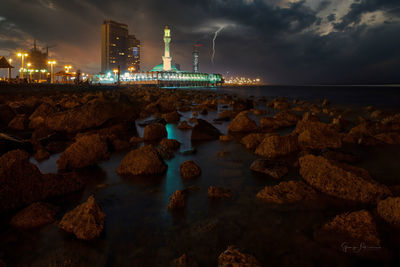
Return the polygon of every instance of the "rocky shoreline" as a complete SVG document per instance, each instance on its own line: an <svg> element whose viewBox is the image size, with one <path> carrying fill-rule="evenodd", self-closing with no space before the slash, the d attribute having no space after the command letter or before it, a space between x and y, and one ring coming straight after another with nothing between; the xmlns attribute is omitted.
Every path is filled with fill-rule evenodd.
<svg viewBox="0 0 400 267"><path fill-rule="evenodd" d="M121 176L163 176L169 169L167 162L179 152L180 140L169 139L167 124L175 124L181 132L189 131L192 143L214 141L239 144L256 158L247 168L270 181L253 196L255 205L262 207L281 206L290 209L330 210L339 202L349 209L314 227L313 240L325 248L344 254L355 260L371 259L379 263L398 262L397 252L400 247L385 239L389 231L398 232L400 221L400 184L386 184L370 174L368 170L355 166L364 160L362 151L381 146L400 147L400 113L382 110L370 106L356 110L349 108L343 109L330 104L328 100L309 102L298 99L252 97L244 98L212 91L188 90L168 90L153 88L128 88L84 88L53 92L49 90L23 90L12 93L4 92L0 94L0 212L4 215L1 223L21 231L39 231L44 225L57 224L60 230L72 234L67 238L83 240L104 240L104 224L113 221L92 196L75 208L65 211L65 207L58 207L58 200L85 189L89 181L83 173L99 163L107 160L116 153L123 153L124 157L114 172ZM221 266L263 266L268 264L263 256L246 247L237 248L235 244L224 244L227 248L213 261ZM198 190L189 186L171 194L165 209L175 217L191 207L187 199ZM223 202L234 203L241 193L215 184L209 186L204 195L212 203ZM179 164L180 177L184 182L203 178L201 164L189 158ZM31 156L40 162L60 153L57 163L58 173L43 173L30 160ZM191 256L191 251L185 251L181 257L169 261L176 266L201 266L204 262ZM0 256L7 265L14 266L7 255L8 240L2 240ZM200 116L213 113L218 115L209 122ZM136 123L140 120L144 129L143 136L139 134ZM222 132L217 126L227 122L226 131ZM218 155L222 158L230 153L222 151ZM191 114L190 118L182 118L183 113ZM301 179L289 179L295 173ZM355 252L361 246L362 253Z"/></svg>

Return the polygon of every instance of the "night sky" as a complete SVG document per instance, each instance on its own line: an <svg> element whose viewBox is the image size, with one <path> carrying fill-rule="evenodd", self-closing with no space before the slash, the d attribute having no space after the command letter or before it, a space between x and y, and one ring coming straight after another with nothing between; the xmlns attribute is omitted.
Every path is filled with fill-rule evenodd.
<svg viewBox="0 0 400 267"><path fill-rule="evenodd" d="M85 72L100 72L101 25L104 19L111 19L128 24L131 34L135 34L142 42L142 70L148 70L160 63L163 50L162 36L164 25L169 24L172 30L172 53L173 61L180 64L183 70L191 70L191 55L193 43L203 43L200 53L200 71L263 78L264 82L285 84L300 83L400 83L400 0L394 0L249 0L115 0L111 1L99 0L71 0L67 1L47 0L0 0L0 55L7 56L19 49L29 50L33 44L33 39L37 39L39 46L58 44L51 51L51 56L59 62L59 69L64 64L71 64ZM211 64L212 42L214 32L224 25L216 41L215 65Z"/></svg>

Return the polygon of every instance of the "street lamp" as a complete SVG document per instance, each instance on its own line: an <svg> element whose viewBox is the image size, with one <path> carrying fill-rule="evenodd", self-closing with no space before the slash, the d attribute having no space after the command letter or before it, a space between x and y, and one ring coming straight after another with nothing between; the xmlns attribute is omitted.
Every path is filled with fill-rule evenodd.
<svg viewBox="0 0 400 267"><path fill-rule="evenodd" d="M11 82L11 66L8 70L8 77ZM10 57L8 60L10 65L11 65L12 61L12 60Z"/></svg>
<svg viewBox="0 0 400 267"><path fill-rule="evenodd" d="M24 62L24 58L29 56L27 55L29 54L25 53L22 52L17 54L19 58L20 56L21 58L21 62L22 60L21 64L20 77L23 78Z"/></svg>
<svg viewBox="0 0 400 267"><path fill-rule="evenodd" d="M31 82L32 79L32 70L29 68L33 65L31 63L27 63L27 69L29 73L29 78Z"/></svg>
<svg viewBox="0 0 400 267"><path fill-rule="evenodd" d="M53 67L56 63L56 61L54 60L50 60L49 59L48 64L51 65L51 82L53 85L54 81L54 76Z"/></svg>
<svg viewBox="0 0 400 267"><path fill-rule="evenodd" d="M64 66L64 68L67 74L72 68L72 66L71 65L68 65Z"/></svg>

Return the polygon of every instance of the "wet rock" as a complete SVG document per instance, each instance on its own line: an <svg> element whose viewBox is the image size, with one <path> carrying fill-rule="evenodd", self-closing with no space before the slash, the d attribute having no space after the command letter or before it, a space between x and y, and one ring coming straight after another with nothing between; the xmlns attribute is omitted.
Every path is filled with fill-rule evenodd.
<svg viewBox="0 0 400 267"><path fill-rule="evenodd" d="M228 131L231 132L253 132L258 130L258 127L256 123L251 119L248 116L245 112L241 112L236 116L228 126Z"/></svg>
<svg viewBox="0 0 400 267"><path fill-rule="evenodd" d="M144 130L144 134L143 139L146 141L152 141L160 139L168 136L167 130L166 129L164 125L159 123L152 123L154 124L147 125Z"/></svg>
<svg viewBox="0 0 400 267"><path fill-rule="evenodd" d="M180 257L176 259L172 262L172 266L177 267L196 267L200 266L198 264L193 257L189 256L185 253Z"/></svg>
<svg viewBox="0 0 400 267"><path fill-rule="evenodd" d="M379 184L371 179L368 172L366 170L328 160L321 156L307 155L299 158L300 168L300 174L306 182L316 189L329 195L348 200L366 203L375 203L380 199L391 194L390 190L385 186Z"/></svg>
<svg viewBox="0 0 400 267"><path fill-rule="evenodd" d="M52 130L61 132L74 133L86 129L97 127L102 125L109 120L118 118L123 116L127 116L135 117L137 112L133 106L120 103L116 104L107 102L104 103L100 102L95 102L97 103L83 105L76 108L65 111L52 114L46 117L44 123L45 127Z"/></svg>
<svg viewBox="0 0 400 267"><path fill-rule="evenodd" d="M231 110L227 110L220 112L218 115L218 119L214 119L216 120L221 121L228 121L234 118L238 113L237 111Z"/></svg>
<svg viewBox="0 0 400 267"><path fill-rule="evenodd" d="M241 143L248 149L252 150L256 149L263 140L265 138L265 134L261 133L252 133L245 136L241 139Z"/></svg>
<svg viewBox="0 0 400 267"><path fill-rule="evenodd" d="M160 157L160 156L157 152L151 145L148 145L131 151L126 155L117 169L117 173L121 175L127 174L138 175L153 175L162 174L166 172L167 166L164 162Z"/></svg>
<svg viewBox="0 0 400 267"><path fill-rule="evenodd" d="M351 154L342 152L329 150L324 153L323 154L324 157L330 160L347 163L354 163L360 161L360 157L356 155Z"/></svg>
<svg viewBox="0 0 400 267"><path fill-rule="evenodd" d="M362 211L357 211L338 215L331 221L322 226L322 231L325 232L330 233L334 239L341 239L340 244L338 247L344 249L343 242L345 242L347 247L355 247L356 249L360 248L360 244L362 243L367 246L380 247L381 241L378 233L376 228L376 224L370 212L366 210L360 210ZM353 251L342 251L351 253Z"/></svg>
<svg viewBox="0 0 400 267"><path fill-rule="evenodd" d="M337 128L331 125L323 123L309 117L304 116L302 120L298 123L296 127L295 132L299 134L298 139L299 144L301 148L306 149L322 150L328 148L340 148L342 145L342 134L339 133Z"/></svg>
<svg viewBox="0 0 400 267"><path fill-rule="evenodd" d="M189 125L187 121L183 121L179 124L178 129L184 130L188 130L194 128L190 125Z"/></svg>
<svg viewBox="0 0 400 267"><path fill-rule="evenodd" d="M221 135L220 131L211 124L206 121L202 119L197 119L197 123L194 127L191 134L191 140L194 141L199 141L212 140L219 139L220 134Z"/></svg>
<svg viewBox="0 0 400 267"><path fill-rule="evenodd" d="M82 168L96 164L99 160L108 158L108 150L107 143L101 138L99 134L93 134L82 136L77 138L76 142L74 143L65 150L57 161L58 168L59 170L76 169Z"/></svg>
<svg viewBox="0 0 400 267"><path fill-rule="evenodd" d="M211 186L208 188L208 197L212 199L216 199L231 198L232 196L231 190L219 187Z"/></svg>
<svg viewBox="0 0 400 267"><path fill-rule="evenodd" d="M50 153L44 149L42 148L40 149L35 153L34 158L39 162L43 161L49 158L50 157Z"/></svg>
<svg viewBox="0 0 400 267"><path fill-rule="evenodd" d="M173 210L183 209L184 208L186 204L186 200L187 192L184 190L176 190L171 196L169 200L169 202L168 209Z"/></svg>
<svg viewBox="0 0 400 267"><path fill-rule="evenodd" d="M219 138L220 141L223 142L228 142L233 140L233 137L229 135L221 135Z"/></svg>
<svg viewBox="0 0 400 267"><path fill-rule="evenodd" d="M194 161L190 160L188 161L186 161L181 164L180 169L181 177L185 179L193 178L197 177L201 175L201 170L200 168Z"/></svg>
<svg viewBox="0 0 400 267"><path fill-rule="evenodd" d="M159 155L162 159L167 160L174 158L174 151L170 149L165 148L161 146L157 147L155 147L156 150Z"/></svg>
<svg viewBox="0 0 400 267"><path fill-rule="evenodd" d="M181 115L176 111L172 111L174 112L167 113L162 115L162 118L168 123L172 123L179 122Z"/></svg>
<svg viewBox="0 0 400 267"><path fill-rule="evenodd" d="M134 144L140 143L144 141L144 139L140 137L134 136L130 138L129 143Z"/></svg>
<svg viewBox="0 0 400 267"><path fill-rule="evenodd" d="M268 102L267 106L269 107L272 107L276 110L284 110L289 109L290 105L290 103L287 99L283 98L277 98L279 99L275 99L269 102Z"/></svg>
<svg viewBox="0 0 400 267"><path fill-rule="evenodd" d="M290 181L286 182L282 182L277 185L273 186L267 186L263 189L257 193L257 199L267 202L271 203L282 204L287 204L299 202L307 202L314 201L318 199L318 193L311 187L306 184L302 181Z"/></svg>
<svg viewBox="0 0 400 267"><path fill-rule="evenodd" d="M299 149L297 135L290 134L285 136L271 135L267 135L260 144L255 151L257 155L268 158L276 158L281 156L285 156L297 151Z"/></svg>
<svg viewBox="0 0 400 267"><path fill-rule="evenodd" d="M55 221L56 209L54 206L44 203L37 202L30 205L19 212L11 219L10 223L13 227L23 229L27 229L39 227L44 225L49 224Z"/></svg>
<svg viewBox="0 0 400 267"><path fill-rule="evenodd" d="M280 179L288 173L288 169L283 163L279 162L274 162L269 160L263 159L257 159L251 164L250 168L251 170L256 172L265 174L272 177L276 179Z"/></svg>
<svg viewBox="0 0 400 267"><path fill-rule="evenodd" d="M261 267L261 265L256 258L252 255L241 252L237 247L233 246L228 246L228 248L218 256L218 266L234 266L253 267Z"/></svg>
<svg viewBox="0 0 400 267"><path fill-rule="evenodd" d="M91 240L99 236L103 230L106 214L101 210L99 206L95 201L94 197L90 196L87 201L78 206L74 209L66 213L63 217L59 225L60 228L67 232L72 233L79 239L86 240Z"/></svg>
<svg viewBox="0 0 400 267"><path fill-rule="evenodd" d="M160 146L166 149L175 151L176 150L180 148L181 143L174 139L163 138L160 143Z"/></svg>
<svg viewBox="0 0 400 267"><path fill-rule="evenodd" d="M34 129L35 129L43 125L46 117L50 115L50 114L54 114L56 112L56 108L47 103L43 103L38 107L36 108L34 112L30 115L29 120L29 128Z"/></svg>
<svg viewBox="0 0 400 267"><path fill-rule="evenodd" d="M391 224L398 226L400 225L400 197L389 197L389 198L379 201L377 207L377 211L380 216L381 217L386 221Z"/></svg>
<svg viewBox="0 0 400 267"><path fill-rule="evenodd" d="M8 127L15 130L19 130L21 131L26 129L28 124L28 119L27 115L23 114L20 114L16 116L9 122Z"/></svg>
<svg viewBox="0 0 400 267"><path fill-rule="evenodd" d="M275 130L283 128L290 127L294 126L300 119L300 117L293 113L289 111L282 111L277 114L273 117L265 117L260 119L260 124L261 128L266 129L270 129Z"/></svg>
<svg viewBox="0 0 400 267"><path fill-rule="evenodd" d="M10 210L38 201L54 196L64 195L68 193L78 191L84 186L84 182L80 177L73 174L46 174L42 175L37 167L33 164L29 162L29 154L21 150L15 150L7 153L0 157L0 211Z"/></svg>
<svg viewBox="0 0 400 267"><path fill-rule="evenodd" d="M144 122L140 123L138 123L139 126L144 127L151 124L155 123L159 123L165 125L167 124L166 120L163 118L157 118L159 119L148 120Z"/></svg>
<svg viewBox="0 0 400 267"><path fill-rule="evenodd" d="M13 110L9 106L4 104L0 104L0 123L4 125L8 125L11 120L15 117L15 114Z"/></svg>

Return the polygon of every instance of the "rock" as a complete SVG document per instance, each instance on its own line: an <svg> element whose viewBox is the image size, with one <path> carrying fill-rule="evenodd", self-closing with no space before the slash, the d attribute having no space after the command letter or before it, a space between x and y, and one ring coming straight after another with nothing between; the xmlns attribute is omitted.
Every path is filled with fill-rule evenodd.
<svg viewBox="0 0 400 267"><path fill-rule="evenodd" d="M272 107L277 110L284 110L289 109L290 105L289 101L284 98L277 98L279 99L275 99L269 102L268 102L267 106L270 107Z"/></svg>
<svg viewBox="0 0 400 267"><path fill-rule="evenodd" d="M301 148L306 149L310 149L321 150L329 148L340 148L342 145L342 135L338 132L337 128L331 125L319 122L315 119L311 119L305 116L304 116L302 120L298 123L294 132L299 134L298 139L299 144Z"/></svg>
<svg viewBox="0 0 400 267"><path fill-rule="evenodd" d="M201 175L201 170L200 168L194 161L190 160L188 161L186 161L181 164L180 169L181 177L185 179L193 178L197 177Z"/></svg>
<svg viewBox="0 0 400 267"><path fill-rule="evenodd" d="M264 159L257 159L251 164L250 169L253 171L260 173L266 174L276 179L280 179L288 173L288 169L283 163L279 163Z"/></svg>
<svg viewBox="0 0 400 267"><path fill-rule="evenodd" d="M219 135L219 140L222 142L228 142L233 140L233 137L229 135L221 135L220 137Z"/></svg>
<svg viewBox="0 0 400 267"><path fill-rule="evenodd" d="M228 246L228 247L224 252L219 255L218 260L218 266L222 266L226 267L230 266L253 267L261 267L261 265L255 257L249 254L246 254L240 251L237 247L233 246Z"/></svg>
<svg viewBox="0 0 400 267"><path fill-rule="evenodd" d="M148 120L142 123L138 123L139 126L144 127L151 124L155 123L159 123L165 125L167 124L166 120L163 118L157 118L159 119Z"/></svg>
<svg viewBox="0 0 400 267"><path fill-rule="evenodd" d="M54 107L47 103L43 103L38 107L36 108L34 112L30 115L29 120L29 128L34 129L35 129L43 125L46 117L50 115L50 114L54 114L56 111L56 109Z"/></svg>
<svg viewBox="0 0 400 267"><path fill-rule="evenodd" d="M6 153L6 152L14 150L19 149L27 151L32 151L32 144L28 141L30 140L25 140L9 135L4 133L0 133L0 154Z"/></svg>
<svg viewBox="0 0 400 267"><path fill-rule="evenodd" d="M329 150L324 153L323 154L324 157L330 160L347 163L354 163L360 161L360 157L352 154L344 153L336 151Z"/></svg>
<svg viewBox="0 0 400 267"><path fill-rule="evenodd" d="M277 185L273 186L267 186L259 192L257 194L257 199L267 202L271 203L280 204L289 204L299 202L304 202L313 201L318 199L318 193L311 187L307 185L302 181L290 181L286 182L282 182Z"/></svg>
<svg viewBox="0 0 400 267"><path fill-rule="evenodd" d="M234 111L239 112L246 110L249 110L254 108L254 105L252 100L246 99L239 99L234 102L232 107Z"/></svg>
<svg viewBox="0 0 400 267"><path fill-rule="evenodd" d="M220 131L211 124L206 121L202 119L197 119L197 123L194 127L191 134L191 140L194 141L212 140L219 139L220 134L221 135Z"/></svg>
<svg viewBox="0 0 400 267"><path fill-rule="evenodd" d="M95 103L83 105L69 110L52 114L46 117L44 123L45 127L52 130L61 132L74 133L82 130L101 126L106 122L112 119L116 119L122 116L130 116L135 117L138 113L133 105L126 105L120 102L116 104L108 102L95 102Z"/></svg>
<svg viewBox="0 0 400 267"><path fill-rule="evenodd" d="M200 266L198 264L193 257L188 256L187 254L183 254L182 256L176 259L172 262L172 266L177 267L196 267Z"/></svg>
<svg viewBox="0 0 400 267"><path fill-rule="evenodd" d="M161 158L157 152L151 145L148 145L131 151L125 156L120 164L117 169L117 173L121 175L127 174L138 175L156 175L165 173L167 169L167 166Z"/></svg>
<svg viewBox="0 0 400 267"><path fill-rule="evenodd" d="M34 158L39 162L43 161L49 158L50 157L50 153L44 149L42 148L40 149L35 153Z"/></svg>
<svg viewBox="0 0 400 267"><path fill-rule="evenodd" d="M189 125L187 121L183 121L179 124L178 129L184 130L188 130L194 128L190 125Z"/></svg>
<svg viewBox="0 0 400 267"><path fill-rule="evenodd" d="M273 118L269 117L265 117L260 119L260 124L261 128L266 129L270 129L275 130L283 128L290 127L294 126L300 119L300 117L293 113L289 111L282 111L275 115Z"/></svg>
<svg viewBox="0 0 400 267"><path fill-rule="evenodd" d="M15 116L15 114L13 110L9 106L4 104L0 104L0 123L4 125L8 125L10 122Z"/></svg>
<svg viewBox="0 0 400 267"><path fill-rule="evenodd" d="M39 227L44 225L49 224L55 221L56 209L51 205L44 203L37 202L30 205L19 212L11 219L10 223L13 227L23 229L29 229Z"/></svg>
<svg viewBox="0 0 400 267"><path fill-rule="evenodd" d="M253 120L249 118L247 114L243 112L241 112L236 116L228 126L228 131L231 132L253 132L258 130L258 128L257 124Z"/></svg>
<svg viewBox="0 0 400 267"><path fill-rule="evenodd" d="M348 200L366 203L375 203L380 199L391 194L390 190L385 186L379 184L371 179L368 172L366 170L328 160L321 156L307 155L299 158L300 168L300 173L303 178L309 184L320 191L332 196Z"/></svg>
<svg viewBox="0 0 400 267"><path fill-rule="evenodd" d="M207 109L202 109L200 112L201 115L207 115L208 113Z"/></svg>
<svg viewBox="0 0 400 267"><path fill-rule="evenodd" d="M9 128L16 130L20 130L21 131L26 129L27 128L28 120L27 116L24 114L20 114L18 115L17 115L9 122L8 127Z"/></svg>
<svg viewBox="0 0 400 267"><path fill-rule="evenodd" d="M167 160L172 159L174 156L174 151L170 149L165 148L161 146L157 147L155 147L155 149L158 154L162 159Z"/></svg>
<svg viewBox="0 0 400 267"><path fill-rule="evenodd" d="M68 174L48 174L42 175L38 168L33 164L29 162L29 154L21 150L15 150L7 153L0 157L0 211L10 210L21 207L25 205L45 199L49 197L62 195L80 190L84 186L84 182L79 176Z"/></svg>
<svg viewBox="0 0 400 267"><path fill-rule="evenodd" d="M285 136L271 135L267 135L260 144L255 151L255 154L264 157L270 158L274 158L282 156L285 156L297 151L299 149L298 144L297 135L290 134Z"/></svg>
<svg viewBox="0 0 400 267"><path fill-rule="evenodd" d="M184 190L176 190L171 196L169 202L168 209L173 210L182 209L185 207L186 203L186 198L187 192Z"/></svg>
<svg viewBox="0 0 400 267"><path fill-rule="evenodd" d="M252 150L256 149L263 140L265 138L265 134L261 133L252 133L245 136L241 139L241 143L248 149Z"/></svg>
<svg viewBox="0 0 400 267"><path fill-rule="evenodd" d="M79 239L86 240L91 240L99 236L103 230L106 214L101 210L99 206L95 201L94 197L90 196L86 202L81 204L74 209L66 213L63 217L59 225L60 228L67 232L72 233Z"/></svg>
<svg viewBox="0 0 400 267"><path fill-rule="evenodd" d="M224 188L212 186L211 185L208 189L208 197L212 199L218 199L227 198L231 198L232 196L232 194L230 190Z"/></svg>
<svg viewBox="0 0 400 267"><path fill-rule="evenodd" d="M92 134L78 137L76 141L63 152L60 157L57 161L58 169L60 170L77 169L82 168L96 164L99 160L108 158L108 147L106 142L101 138L99 134Z"/></svg>
<svg viewBox="0 0 400 267"><path fill-rule="evenodd" d="M231 110L225 110L218 114L218 119L214 119L216 120L221 121L228 121L234 118L238 113L237 111Z"/></svg>
<svg viewBox="0 0 400 267"><path fill-rule="evenodd" d="M180 148L181 143L176 140L173 139L163 138L160 143L160 146L164 148L165 149L174 151Z"/></svg>
<svg viewBox="0 0 400 267"><path fill-rule="evenodd" d="M338 215L331 221L322 226L322 231L330 233L336 238L341 238L341 243L346 242L348 247L353 247L360 248L360 244L363 243L367 246L380 247L381 241L379 235L376 228L376 224L370 212L366 210L360 210L362 211L357 211ZM352 252L350 251L343 251L346 252Z"/></svg>
<svg viewBox="0 0 400 267"><path fill-rule="evenodd" d="M381 217L386 221L389 223L397 226L400 225L400 197L389 197L389 198L379 201L377 207L377 211L380 216Z"/></svg>
<svg viewBox="0 0 400 267"><path fill-rule="evenodd" d="M152 141L160 139L168 136L167 130L166 129L164 125L159 123L152 123L154 124L147 125L144 130L144 134L143 139L146 141Z"/></svg>
<svg viewBox="0 0 400 267"><path fill-rule="evenodd" d="M252 111L255 116L258 116L267 114L267 111L266 110L254 109Z"/></svg>
<svg viewBox="0 0 400 267"><path fill-rule="evenodd" d="M169 123L179 122L180 118L181 115L175 110L175 111L168 113L162 115L162 118L165 119L166 122Z"/></svg>
<svg viewBox="0 0 400 267"><path fill-rule="evenodd" d="M400 144L400 134L397 132L388 132L386 133L381 133L373 136L375 139L383 143L388 144L394 145L395 144Z"/></svg>
<svg viewBox="0 0 400 267"><path fill-rule="evenodd" d="M144 140L143 138L135 136L134 136L130 138L129 143L134 144L143 142Z"/></svg>

